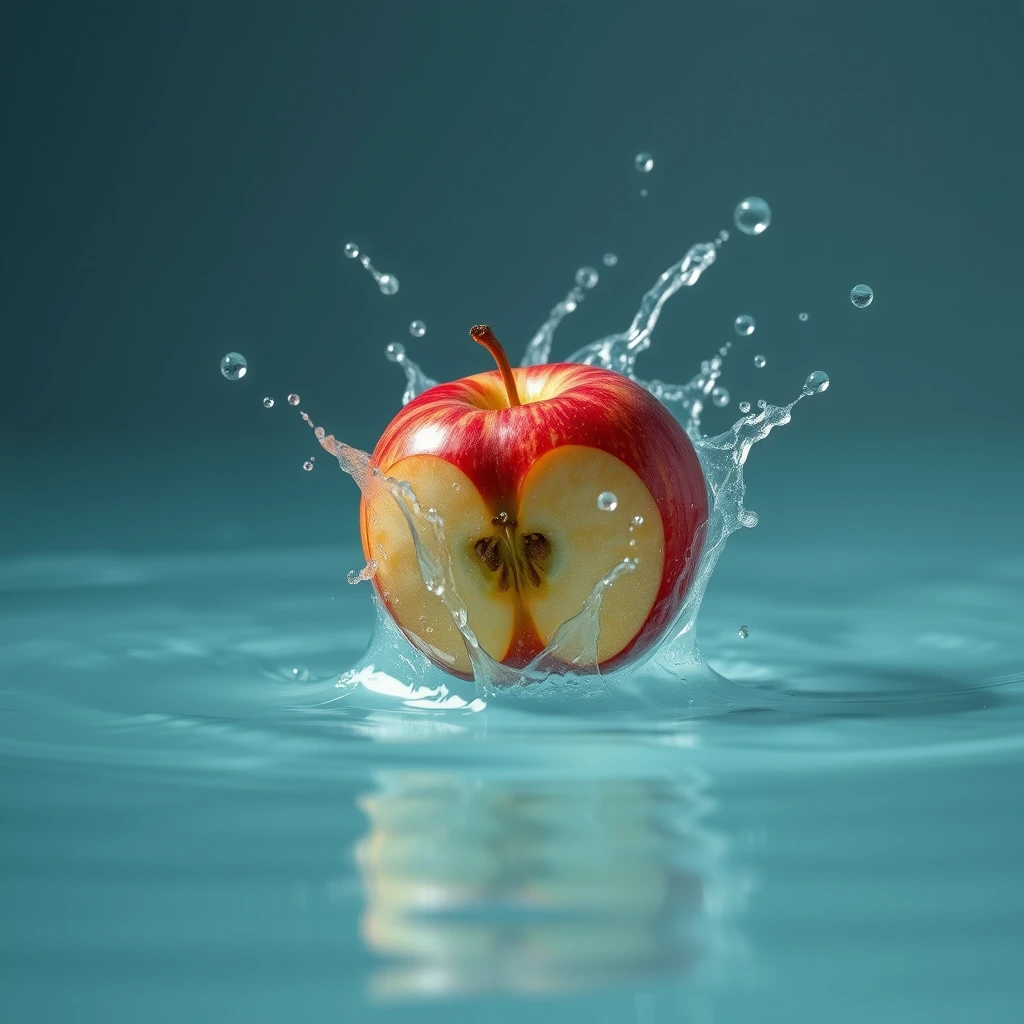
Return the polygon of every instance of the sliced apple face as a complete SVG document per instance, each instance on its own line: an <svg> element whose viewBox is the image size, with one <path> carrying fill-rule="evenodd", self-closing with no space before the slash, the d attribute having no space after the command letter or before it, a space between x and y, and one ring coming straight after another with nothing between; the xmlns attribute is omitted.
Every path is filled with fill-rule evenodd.
<svg viewBox="0 0 1024 1024"><path fill-rule="evenodd" d="M451 463L432 455L409 456L391 466L388 476L410 482L422 508L436 508L442 519L456 589L467 610L468 626L489 656L508 665L522 666L551 642L560 627L580 612L599 581L626 557L639 560L635 571L620 576L603 596L599 619L598 662L608 661L626 648L646 623L660 588L664 562L664 535L658 507L641 478L621 460L597 448L565 446L549 451L532 466L523 481L516 508L490 509L469 477ZM375 584L396 622L429 656L452 671L469 675L472 668L464 641L442 599L427 589L419 572L413 537L403 511L382 485L368 495L362 515L367 554L377 562ZM598 497L604 491L615 495L614 509L599 507Z"/></svg>
<svg viewBox="0 0 1024 1024"><path fill-rule="evenodd" d="M517 618L516 590L509 588L503 592L474 549L480 540L493 534L492 515L471 480L453 464L430 454L405 457L390 468L387 476L410 483L422 509L435 508L442 518L457 591L467 609L467 624L488 654L500 661L513 644L513 633ZM367 553L378 563L374 581L386 605L401 628L418 639L424 650L441 664L463 675L471 674L471 664L464 641L442 599L428 590L420 573L412 534L401 507L383 485L372 488L362 514Z"/></svg>
<svg viewBox="0 0 1024 1024"><path fill-rule="evenodd" d="M578 613L600 580L626 557L639 559L636 569L619 577L603 596L599 619L598 662L606 661L621 652L644 627L660 588L664 558L664 535L658 506L641 478L621 460L599 449L582 446L564 446L550 450L530 468L520 491L518 530L522 536L542 536L551 547L541 586L523 588L523 601L545 647L561 625ZM601 509L597 499L604 491L615 495L615 509Z"/></svg>

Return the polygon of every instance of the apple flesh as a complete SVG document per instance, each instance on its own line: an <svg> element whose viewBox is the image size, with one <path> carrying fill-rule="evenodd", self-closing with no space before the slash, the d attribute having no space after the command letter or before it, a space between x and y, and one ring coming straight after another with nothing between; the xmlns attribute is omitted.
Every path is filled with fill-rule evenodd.
<svg viewBox="0 0 1024 1024"><path fill-rule="evenodd" d="M706 488L699 460L684 430L660 402L627 377L601 368L576 364L551 364L512 370L489 328L480 326L470 334L494 353L500 369L434 387L406 405L386 429L371 457L370 468L411 484L421 508L434 507L442 517L455 586L467 609L468 625L490 657L512 667L524 667L549 644L560 626L579 613L598 582L625 557L639 560L634 571L622 575L602 597L597 657L601 669L617 667L645 652L662 636L682 602L699 556L707 514ZM367 492L361 507L361 532L365 556L377 562L374 584L383 604L405 635L438 666L467 677L473 670L464 640L441 598L428 590L419 572L410 525L391 494L382 488ZM596 498L604 491L616 495L615 509L601 509Z"/></svg>

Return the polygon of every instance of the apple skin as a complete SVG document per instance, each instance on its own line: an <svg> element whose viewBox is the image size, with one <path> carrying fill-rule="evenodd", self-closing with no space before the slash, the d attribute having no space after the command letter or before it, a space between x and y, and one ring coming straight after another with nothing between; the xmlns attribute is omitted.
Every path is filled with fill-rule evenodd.
<svg viewBox="0 0 1024 1024"><path fill-rule="evenodd" d="M389 424L372 454L369 467L387 474L403 459L417 455L432 455L453 465L468 477L494 516L504 511L514 517L521 485L533 465L546 454L565 445L599 449L626 464L642 480L657 507L664 536L661 578L648 617L631 641L613 657L601 663L601 670L620 667L646 653L661 637L682 604L700 556L708 513L706 485L697 454L681 425L653 395L622 374L583 364L547 364L512 370L524 404L510 407L499 371L491 371L435 386L406 405ZM541 646L526 642L502 661L522 667ZM373 558L366 499L360 513L363 548L367 559ZM386 608L389 601L375 578L374 584ZM579 494L579 502L594 501L596 496ZM432 658L439 666L459 676L450 666ZM565 622L581 609L566 609ZM407 572L418 572L414 563Z"/></svg>

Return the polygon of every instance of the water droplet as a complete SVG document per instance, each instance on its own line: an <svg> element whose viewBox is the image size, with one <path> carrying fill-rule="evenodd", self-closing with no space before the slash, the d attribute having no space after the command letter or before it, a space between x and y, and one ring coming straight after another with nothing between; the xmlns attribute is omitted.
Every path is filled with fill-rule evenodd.
<svg viewBox="0 0 1024 1024"><path fill-rule="evenodd" d="M640 190L640 196L643 197L647 197L649 193L647 188L646 190L646 188Z"/></svg>
<svg viewBox="0 0 1024 1024"><path fill-rule="evenodd" d="M756 325L753 317L748 315L741 315L736 317L734 324L734 328L737 334L741 336L750 336L755 330Z"/></svg>
<svg viewBox="0 0 1024 1024"><path fill-rule="evenodd" d="M719 350L719 355L724 357L728 354L729 350L728 346L722 346Z"/></svg>
<svg viewBox="0 0 1024 1024"><path fill-rule="evenodd" d="M639 152L634 159L634 164L637 170L642 173L648 173L654 168L654 160L652 155L647 152Z"/></svg>
<svg viewBox="0 0 1024 1024"><path fill-rule="evenodd" d="M754 356L754 364L756 368L763 368L766 364L766 359L762 354L758 354Z"/></svg>
<svg viewBox="0 0 1024 1024"><path fill-rule="evenodd" d="M615 511L617 507L617 497L613 492L605 491L599 494L597 498L597 507L603 511Z"/></svg>
<svg viewBox="0 0 1024 1024"><path fill-rule="evenodd" d="M354 242L347 242L344 247L344 255L349 258L355 258L359 256L359 248Z"/></svg>
<svg viewBox="0 0 1024 1024"><path fill-rule="evenodd" d="M871 304L873 300L873 291L870 286L863 284L858 284L850 291L850 299L853 305L859 308L863 308Z"/></svg>
<svg viewBox="0 0 1024 1024"><path fill-rule="evenodd" d="M292 393L287 396L287 401L289 405L293 406L297 406L300 401L299 395L295 393Z"/></svg>
<svg viewBox="0 0 1024 1024"><path fill-rule="evenodd" d="M585 266L578 269L575 275L576 282L580 287L590 289L594 287L598 283L599 277L597 270L589 266Z"/></svg>
<svg viewBox="0 0 1024 1024"><path fill-rule="evenodd" d="M220 369L222 374L226 379L233 380L238 380L245 376L247 372L247 360L240 353L234 352L229 352L220 360Z"/></svg>
<svg viewBox="0 0 1024 1024"><path fill-rule="evenodd" d="M611 267L616 265L618 261L617 254L609 252L602 257L602 261L605 266Z"/></svg>
<svg viewBox="0 0 1024 1024"><path fill-rule="evenodd" d="M806 322L809 318L809 314L805 312L800 312L797 318L802 322Z"/></svg>
<svg viewBox="0 0 1024 1024"><path fill-rule="evenodd" d="M751 410L751 406L749 402L745 401L741 401L738 405L739 411L744 414L748 414Z"/></svg>
<svg viewBox="0 0 1024 1024"><path fill-rule="evenodd" d="M767 406L767 402L763 399L759 399L757 402L757 407L762 410L765 410Z"/></svg>
<svg viewBox="0 0 1024 1024"><path fill-rule="evenodd" d="M405 351L404 346L396 342L392 342L387 345L385 349L385 355L388 360L392 362L400 362L405 355Z"/></svg>
<svg viewBox="0 0 1024 1024"><path fill-rule="evenodd" d="M392 275L387 273L382 273L377 281L379 289L383 295L394 295L399 289L399 283L397 278Z"/></svg>
<svg viewBox="0 0 1024 1024"><path fill-rule="evenodd" d="M634 526L639 526L643 525L644 521L643 516L639 514L634 516L632 521Z"/></svg>
<svg viewBox="0 0 1024 1024"><path fill-rule="evenodd" d="M452 489L456 491L460 491L460 484L457 480L452 483Z"/></svg>
<svg viewBox="0 0 1024 1024"><path fill-rule="evenodd" d="M268 409L273 407L275 403L274 399L268 396L263 398L263 406Z"/></svg>
<svg viewBox="0 0 1024 1024"><path fill-rule="evenodd" d="M313 470L314 464L312 460L308 460L303 463L303 469L308 472Z"/></svg>
<svg viewBox="0 0 1024 1024"><path fill-rule="evenodd" d="M730 236L729 232L724 229L719 232L718 239L719 243L724 243L729 240Z"/></svg>
<svg viewBox="0 0 1024 1024"><path fill-rule="evenodd" d="M755 528L759 521L759 518L756 512L744 508L739 514L738 519L740 525L746 528Z"/></svg>
<svg viewBox="0 0 1024 1024"><path fill-rule="evenodd" d="M728 405L730 400L730 396L728 390L724 387L719 385L712 390L711 395L713 404L718 407L724 407Z"/></svg>
<svg viewBox="0 0 1024 1024"><path fill-rule="evenodd" d="M771 212L767 203L759 197L748 197L738 204L734 212L734 221L738 229L748 235L758 235L768 228L771 220Z"/></svg>
<svg viewBox="0 0 1024 1024"><path fill-rule="evenodd" d="M412 336L418 338L424 336L426 332L426 324L421 320L413 320L409 326L409 331Z"/></svg>
<svg viewBox="0 0 1024 1024"><path fill-rule="evenodd" d="M306 681L309 679L310 675L309 671L304 667L294 667L291 671L293 677L299 681Z"/></svg>
<svg viewBox="0 0 1024 1024"><path fill-rule="evenodd" d="M824 392L829 386L830 380L827 374L823 371L813 371L806 379L803 389L803 393L807 395Z"/></svg>
<svg viewBox="0 0 1024 1024"><path fill-rule="evenodd" d="M742 625L737 629L738 638L746 640L749 636L749 627L746 625Z"/></svg>

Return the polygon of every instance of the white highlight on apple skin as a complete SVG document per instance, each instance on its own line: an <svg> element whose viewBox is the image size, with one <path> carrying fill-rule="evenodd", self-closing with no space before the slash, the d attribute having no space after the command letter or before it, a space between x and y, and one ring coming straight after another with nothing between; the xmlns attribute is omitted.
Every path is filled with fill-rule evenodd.
<svg viewBox="0 0 1024 1024"><path fill-rule="evenodd" d="M475 674L471 684L449 677L414 652L377 600L378 624L373 643L364 660L338 681L339 699L359 689L398 696L410 707L479 711L495 696L558 697L571 690L574 696L607 696L612 685L631 686L646 670L645 685L660 680L659 701L687 706L692 700L679 681L713 680L718 700L727 699L733 685L707 668L695 643L695 621L707 583L731 532L756 525L758 517L742 505L745 493L743 469L751 448L777 427L789 423L796 403L825 389L817 386L828 377L817 370L794 401L780 407L759 400L757 413L748 413L721 434L706 437L700 429L701 413L723 370L720 356L702 361L700 372L684 385L642 380L633 373L637 357L648 347L663 304L682 287L692 286L716 258L714 244L693 245L681 261L665 271L646 294L630 327L578 349L567 361L597 365L623 373L646 388L676 413L693 441L704 470L710 501L701 557L684 602L661 646L647 664L603 677L594 672L601 597L623 573L634 571L638 562L625 556L596 586L581 612L559 629L552 643L524 670L514 670L493 661L481 649L467 626L467 611L453 583L442 518L433 509L423 510L408 483L368 473L368 456L315 428L319 442L363 488L385 486L404 512L415 540L419 570L428 589L441 597L467 642ZM523 366L546 361L556 325L570 310L557 307L527 348ZM433 384L415 365L398 359L406 373L409 400ZM736 688L737 697L749 703L750 695ZM565 675L566 660L579 674Z"/></svg>

